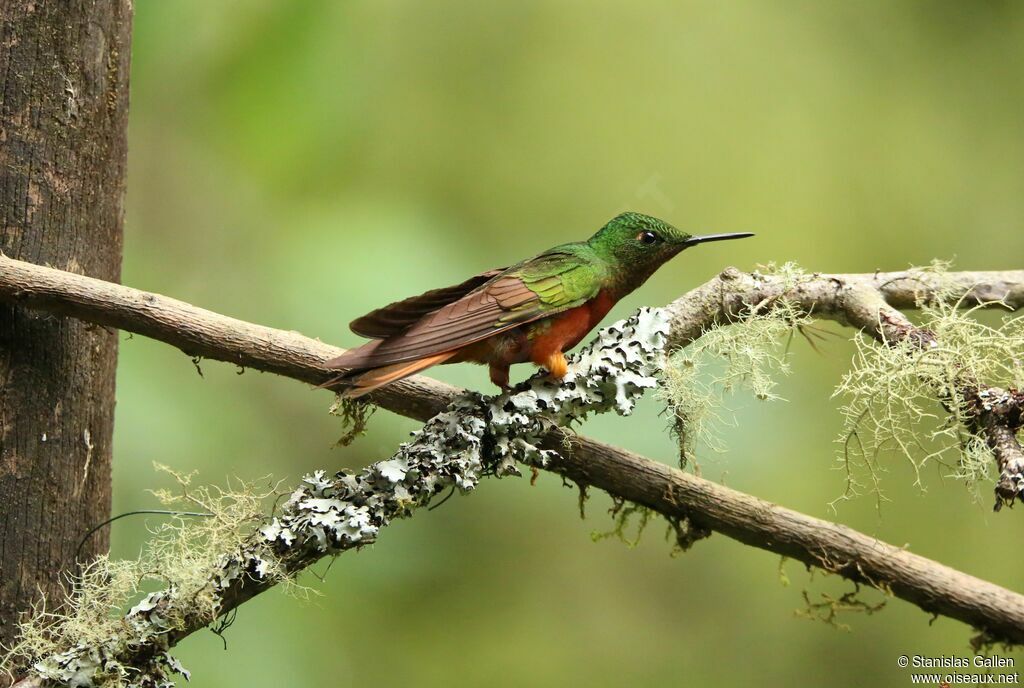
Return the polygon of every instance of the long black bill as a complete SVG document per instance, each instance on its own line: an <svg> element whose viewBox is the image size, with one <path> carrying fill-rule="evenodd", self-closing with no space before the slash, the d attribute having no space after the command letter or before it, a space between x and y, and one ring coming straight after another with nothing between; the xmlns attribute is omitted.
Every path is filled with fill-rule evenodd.
<svg viewBox="0 0 1024 688"><path fill-rule="evenodd" d="M688 239L684 242L684 246L690 246L705 242L718 241L744 238L754 236L754 233L745 232L743 233L728 233L699 236L694 236Z"/></svg>

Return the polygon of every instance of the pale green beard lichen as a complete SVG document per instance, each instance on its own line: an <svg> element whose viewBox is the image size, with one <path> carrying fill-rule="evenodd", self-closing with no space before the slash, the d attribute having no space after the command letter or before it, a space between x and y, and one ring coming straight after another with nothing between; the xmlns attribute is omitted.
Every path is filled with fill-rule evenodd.
<svg viewBox="0 0 1024 688"><path fill-rule="evenodd" d="M775 392L778 377L790 373L787 355L788 343L797 331L809 337L811 319L787 299L782 298L753 308L754 314L745 316L730 325L715 326L690 345L671 354L665 367L661 395L676 420L675 429L680 445L680 463L685 466L702 446L717 452L725 450L719 435L721 425L732 424L726 398L740 390L748 390L757 400L766 401L781 399ZM776 269L795 283L801 277L798 269L790 263Z"/></svg>
<svg viewBox="0 0 1024 688"><path fill-rule="evenodd" d="M188 674L169 654L157 653L150 668L152 681L143 684L134 667L125 666L117 659L124 650L121 640L140 637L136 631L153 624L151 619L142 619L158 598L162 601L159 628L162 633L201 619L212 623L219 614L218 604L220 587L227 579L220 574L229 563L230 553L240 550L254 527L264 520L271 489L260 491L254 485L239 482L231 489L191 485L192 476L177 474L162 466L156 467L174 476L178 489L152 492L164 505L209 513L207 517L188 519L177 517L151 528L151 537L136 560L113 560L101 555L70 580L72 593L65 603L53 607L42 598L20 626L21 637L5 655L3 667L31 666L41 676L63 684L109 688L138 685L172 685L167 677L172 672ZM268 544L264 549L259 575L278 579L282 574ZM162 588L162 592L146 594L155 584Z"/></svg>
<svg viewBox="0 0 1024 688"><path fill-rule="evenodd" d="M949 475L973 485L988 477L996 464L986 441L972 429L971 414L960 393L964 386L979 383L987 386L1020 388L1024 382L1024 317L1004 317L996 327L984 324L971 317L981 306L962 311L949 290L941 287L929 301L919 300L920 326L934 334L936 345L923 351L911 341L884 344L858 336L854 340L857 348L852 365L834 393L845 399L841 409L845 422L839 441L841 464L847 475L847 491L843 498L860 493L866 485L881 500L879 456L890 451L906 459L914 470L916 484L921 486L921 470L930 463L944 467ZM937 263L920 273L928 278L941 280L948 265Z"/></svg>

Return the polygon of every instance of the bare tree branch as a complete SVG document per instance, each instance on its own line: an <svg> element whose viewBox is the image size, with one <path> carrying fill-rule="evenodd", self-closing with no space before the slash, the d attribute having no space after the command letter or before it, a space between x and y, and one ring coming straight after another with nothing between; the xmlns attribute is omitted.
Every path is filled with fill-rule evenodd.
<svg viewBox="0 0 1024 688"><path fill-rule="evenodd" d="M567 436L558 428L551 430L542 445L558 455L546 467L582 485L593 485L616 497L649 507L674 522L686 522L693 528L714 530L749 545L774 552L889 592L930 612L955 618L982 631L991 640L1024 644L1024 597L1013 592L841 526L792 511L620 449L585 438ZM0 299L142 334L169 343L188 353L279 374L309 383L321 383L333 374L321 365L342 350L300 335L231 319L172 299L0 256ZM895 307L911 307L923 296L934 296L938 286L925 274L912 271L871 275L814 275L795 284L777 276L749 274L729 269L671 304L666 310L671 319L670 346L684 346L714 324L728 322L785 295L805 311L857 327L883 341L919 336L927 346L927 334L914 327ZM1011 310L1024 306L1024 271L950 273L943 285L943 295L975 304L998 300ZM425 420L444 410L462 391L427 378L417 376L375 392L372 402L413 419ZM261 591L270 583L244 577L224 600L224 612ZM1005 437L1009 422L1003 422L1000 440L1016 445L1016 436ZM173 635L172 643L198 628L188 628ZM1002 409L1000 419L1013 414Z"/></svg>

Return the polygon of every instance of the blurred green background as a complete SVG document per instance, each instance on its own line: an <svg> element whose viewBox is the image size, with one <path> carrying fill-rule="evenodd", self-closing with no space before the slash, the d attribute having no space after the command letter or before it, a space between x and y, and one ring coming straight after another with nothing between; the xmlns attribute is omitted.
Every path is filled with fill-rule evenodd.
<svg viewBox="0 0 1024 688"><path fill-rule="evenodd" d="M357 342L345 324L370 308L588 235L626 207L656 215L692 232L757 231L757 239L705 246L674 261L612 314L666 302L726 267L792 260L818 271L872 271L954 257L961 269L1021 269L1024 255L1024 4L1013 2L654 1L639 3L527 0L515 3L138 0L135 19L124 283L176 297L214 310L347 346ZM211 633L195 635L177 653L194 673L193 686L710 685L909 686L909 674L895 665L899 654L966 654L970 629L894 600L875 616L850 616L851 633L793 617L804 591L836 594L850 587L789 563L790 587L780 584L779 558L716 535L677 559L655 525L636 550L590 534L609 529L608 500L595 496L581 522L574 492L547 474L532 489L525 479L487 480L477 492L389 528L372 549L340 557L323 581L303 577L324 595L304 604L274 591L243 607L228 634L228 653ZM137 337L122 340L116 433L115 512L153 505L144 489L165 484L150 463L200 470L203 482L272 475L291 484L312 468L356 467L389 456L416 424L381 411L367 436L348 449L332 449L340 423L326 413L332 397L288 380L207 362L202 379L177 350ZM739 403L737 427L724 430L728 453L705 457L703 475L790 507L843 523L1013 589L1024 589L1020 512L993 513L956 482L929 471L924 493L913 487L905 464L891 457L881 517L869 497L827 508L844 489L833 442L842 424L830 393L850 361L852 347L841 337L816 354L802 341L793 346L794 374L779 388L788 403ZM676 453L656 403L648 402L634 418L601 417L584 431L672 464ZM120 521L113 532L115 554L133 557L146 533L144 522ZM487 389L486 370L469 366L432 371L445 381Z"/></svg>

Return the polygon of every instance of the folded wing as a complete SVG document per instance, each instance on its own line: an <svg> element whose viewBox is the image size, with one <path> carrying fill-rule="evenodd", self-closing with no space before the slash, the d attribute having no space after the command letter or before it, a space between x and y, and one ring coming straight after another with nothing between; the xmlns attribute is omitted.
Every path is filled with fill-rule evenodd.
<svg viewBox="0 0 1024 688"><path fill-rule="evenodd" d="M410 325L405 325L404 315L387 319L376 317L369 326L360 328L365 332L384 333L388 327L405 327L394 334L349 351L328 363L328 367L355 370L366 370L426 358L453 351L524 324L579 306L595 296L599 288L593 274L575 253L551 252L498 274L458 299L424 315Z"/></svg>
<svg viewBox="0 0 1024 688"><path fill-rule="evenodd" d="M423 294L405 299L375 310L351 323L350 328L354 333L369 339L385 339L402 333L427 315L465 296L504 272L508 268L500 268L479 274L458 285L429 291Z"/></svg>

